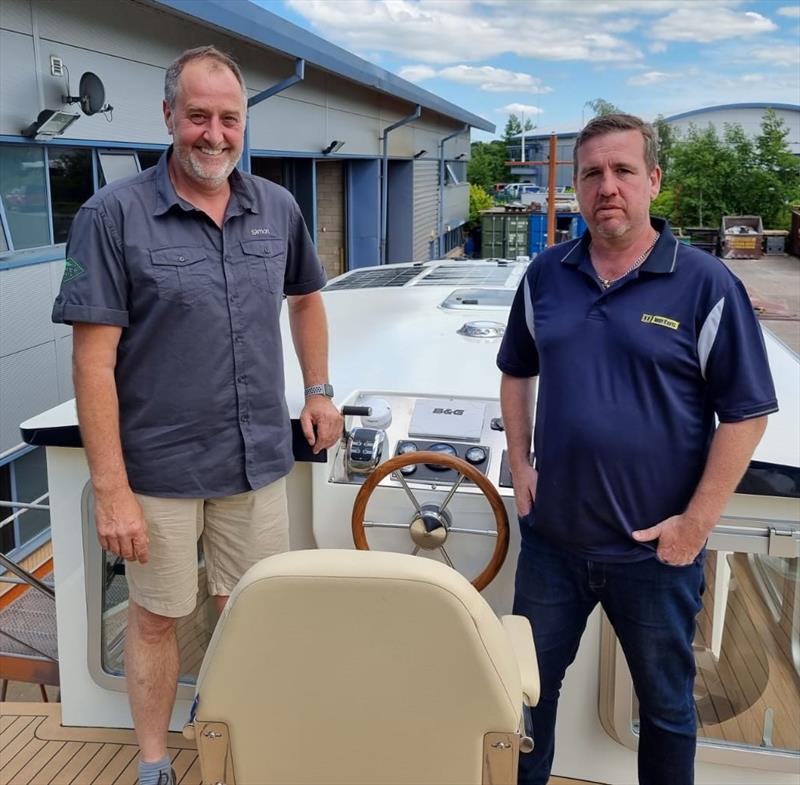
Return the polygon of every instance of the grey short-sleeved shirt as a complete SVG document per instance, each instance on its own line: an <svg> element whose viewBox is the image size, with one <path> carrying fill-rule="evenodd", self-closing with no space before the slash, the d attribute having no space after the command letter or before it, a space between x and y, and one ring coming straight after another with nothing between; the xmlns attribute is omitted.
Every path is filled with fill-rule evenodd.
<svg viewBox="0 0 800 785"><path fill-rule="evenodd" d="M171 148L154 168L102 189L81 208L73 223L67 245L67 263L61 289L52 311L55 323L86 322L123 327L117 355L116 375L123 453L131 487L135 492L164 497L215 498L261 487L285 475L292 468L291 429L285 397L279 318L283 296L309 294L324 286L325 275L295 200L287 191L271 182L235 171L230 178L231 194L222 230L205 214L177 196L166 169Z"/></svg>

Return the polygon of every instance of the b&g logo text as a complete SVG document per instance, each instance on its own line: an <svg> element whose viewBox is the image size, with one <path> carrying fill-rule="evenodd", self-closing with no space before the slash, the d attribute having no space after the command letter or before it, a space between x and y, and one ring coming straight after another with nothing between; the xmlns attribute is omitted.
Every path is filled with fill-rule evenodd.
<svg viewBox="0 0 800 785"><path fill-rule="evenodd" d="M460 416L464 414L464 409L454 409L437 407L433 409L433 414L453 415Z"/></svg>

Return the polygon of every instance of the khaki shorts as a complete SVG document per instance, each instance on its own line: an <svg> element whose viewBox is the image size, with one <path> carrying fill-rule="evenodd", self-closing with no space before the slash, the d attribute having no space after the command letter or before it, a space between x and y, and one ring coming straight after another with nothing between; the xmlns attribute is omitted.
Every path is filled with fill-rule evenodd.
<svg viewBox="0 0 800 785"><path fill-rule="evenodd" d="M211 596L228 596L244 572L262 558L289 550L288 521L285 480L281 479L263 488L227 497L212 499L161 498L137 494L149 527L149 560L145 565L133 561L127 562L126 569L130 598L150 612L172 618L184 616L194 611L198 589L197 541L202 539L208 589Z"/></svg>

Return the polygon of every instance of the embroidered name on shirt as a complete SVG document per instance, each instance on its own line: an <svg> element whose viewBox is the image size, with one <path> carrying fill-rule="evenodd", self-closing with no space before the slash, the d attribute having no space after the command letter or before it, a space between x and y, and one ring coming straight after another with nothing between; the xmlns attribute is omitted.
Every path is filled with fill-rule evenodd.
<svg viewBox="0 0 800 785"><path fill-rule="evenodd" d="M66 283L80 276L86 272L85 268L76 260L71 257L67 257L65 265L62 283Z"/></svg>
<svg viewBox="0 0 800 785"><path fill-rule="evenodd" d="M663 316L643 313L641 318L641 322L666 327L670 329L677 330L680 326L680 322Z"/></svg>
<svg viewBox="0 0 800 785"><path fill-rule="evenodd" d="M270 235L271 233L268 228L254 228L249 231L252 236L265 235Z"/></svg>

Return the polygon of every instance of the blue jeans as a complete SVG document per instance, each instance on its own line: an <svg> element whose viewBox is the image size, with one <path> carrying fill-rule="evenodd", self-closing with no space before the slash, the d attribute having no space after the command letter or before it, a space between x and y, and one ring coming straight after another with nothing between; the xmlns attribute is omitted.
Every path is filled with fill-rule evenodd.
<svg viewBox="0 0 800 785"><path fill-rule="evenodd" d="M538 705L532 710L534 751L520 756L519 785L547 785L553 759L557 704L564 673L575 657L590 612L599 601L614 628L626 657L640 706L640 733L638 753L639 785L691 785L694 781L694 760L696 741L696 712L693 699L695 664L692 647L696 615L702 606L704 552L690 566L678 567L666 566L654 558L632 563L605 563L583 559L534 534L527 519L521 519L522 545L516 573L514 613L528 617L532 625L541 682L541 695ZM587 710L593 710L596 696L587 696Z"/></svg>

